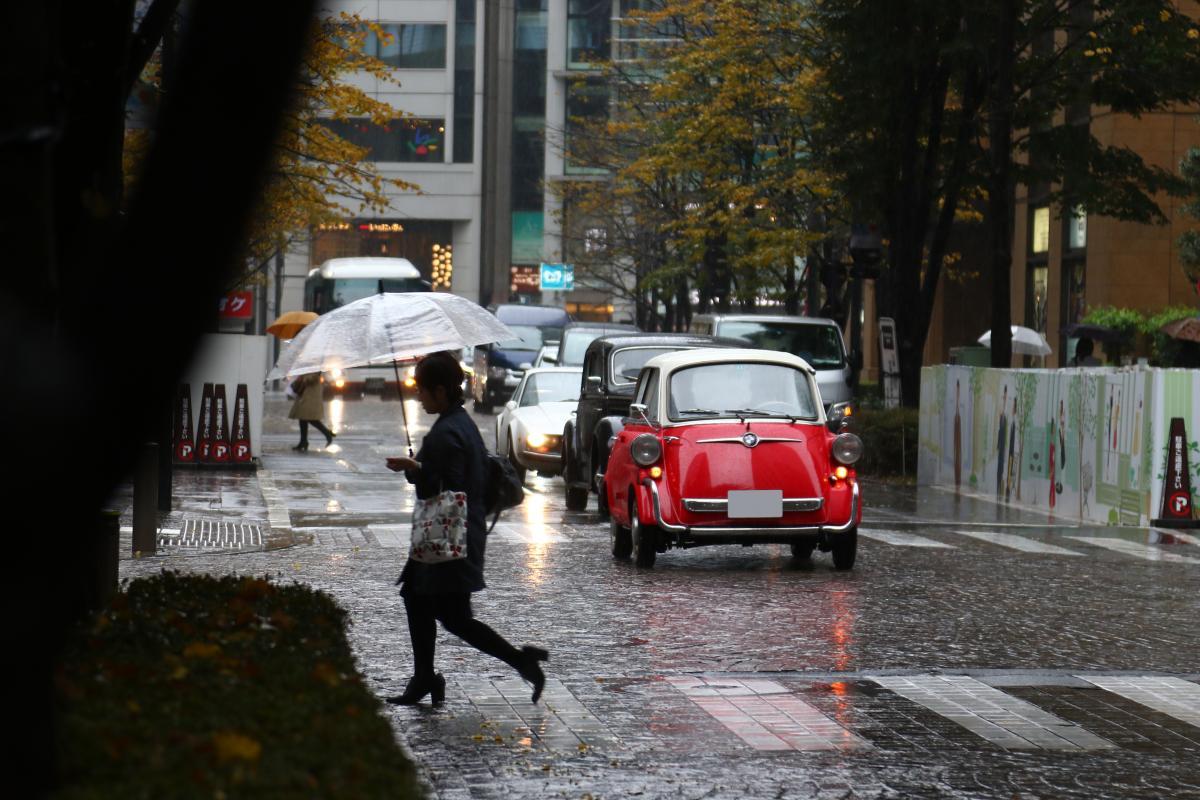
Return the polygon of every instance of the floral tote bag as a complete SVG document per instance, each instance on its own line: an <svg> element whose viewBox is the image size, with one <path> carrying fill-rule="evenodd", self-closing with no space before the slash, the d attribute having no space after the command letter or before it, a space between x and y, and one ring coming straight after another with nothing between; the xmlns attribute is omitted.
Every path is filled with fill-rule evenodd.
<svg viewBox="0 0 1200 800"><path fill-rule="evenodd" d="M467 552L467 495L463 492L445 490L430 498L416 501L414 509L410 551L410 557L419 563L434 564L466 558Z"/></svg>

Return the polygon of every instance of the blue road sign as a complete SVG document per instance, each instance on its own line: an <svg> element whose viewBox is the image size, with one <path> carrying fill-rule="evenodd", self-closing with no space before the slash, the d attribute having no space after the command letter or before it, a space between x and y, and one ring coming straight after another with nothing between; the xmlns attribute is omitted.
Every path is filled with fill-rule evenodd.
<svg viewBox="0 0 1200 800"><path fill-rule="evenodd" d="M539 288L543 291L572 291L574 287L574 273L572 264L550 263L540 263Z"/></svg>

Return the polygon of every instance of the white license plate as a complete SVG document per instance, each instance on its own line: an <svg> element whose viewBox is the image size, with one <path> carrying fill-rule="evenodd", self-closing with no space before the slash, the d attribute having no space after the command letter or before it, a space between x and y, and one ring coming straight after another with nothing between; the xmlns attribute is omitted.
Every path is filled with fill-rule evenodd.
<svg viewBox="0 0 1200 800"><path fill-rule="evenodd" d="M728 518L778 518L783 515L782 500L782 490L736 490L728 492Z"/></svg>

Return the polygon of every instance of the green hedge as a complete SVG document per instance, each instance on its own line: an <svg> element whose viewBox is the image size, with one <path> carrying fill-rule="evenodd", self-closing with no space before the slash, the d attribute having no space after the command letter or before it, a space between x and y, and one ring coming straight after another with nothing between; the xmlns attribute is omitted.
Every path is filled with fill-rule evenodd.
<svg viewBox="0 0 1200 800"><path fill-rule="evenodd" d="M300 585L280 586L262 579L164 574L135 581L73 638L56 673L59 708L59 798L293 797L420 798L414 767L399 748L377 700L363 685L345 636L347 615L328 595Z"/></svg>
<svg viewBox="0 0 1200 800"><path fill-rule="evenodd" d="M864 445L864 454L858 465L858 472L864 476L887 477L895 476L915 478L917 465L919 411L911 408L884 409L860 407L854 417L851 430L862 438Z"/></svg>

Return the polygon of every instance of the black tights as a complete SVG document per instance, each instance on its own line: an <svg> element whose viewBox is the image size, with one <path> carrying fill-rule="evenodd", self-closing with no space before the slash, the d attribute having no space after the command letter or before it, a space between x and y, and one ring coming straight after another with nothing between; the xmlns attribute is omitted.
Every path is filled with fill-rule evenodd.
<svg viewBox="0 0 1200 800"><path fill-rule="evenodd" d="M445 629L478 650L494 657L519 670L522 663L522 653L487 625L473 617L469 592L429 595L404 595L404 602L407 615L417 677L428 677L434 675L434 659L436 636L436 621L440 621Z"/></svg>
<svg viewBox="0 0 1200 800"><path fill-rule="evenodd" d="M308 443L308 431L307 429L310 424L325 436L327 440L332 439L332 433L320 420L299 420L300 432L300 440L299 444L306 446Z"/></svg>

